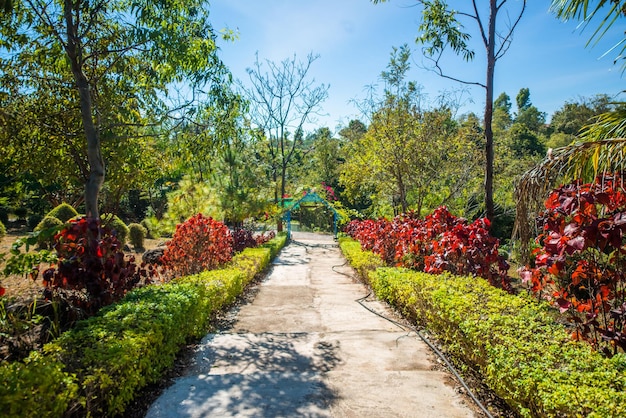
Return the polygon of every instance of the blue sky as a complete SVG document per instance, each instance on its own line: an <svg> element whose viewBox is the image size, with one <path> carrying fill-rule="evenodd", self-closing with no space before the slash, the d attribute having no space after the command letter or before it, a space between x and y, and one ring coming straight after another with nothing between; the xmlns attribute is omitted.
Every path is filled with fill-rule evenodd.
<svg viewBox="0 0 626 418"><path fill-rule="evenodd" d="M324 117L319 117L315 126L327 126L334 131L354 117L361 117L351 100L365 98L365 87L374 84L380 85L380 72L385 70L393 47L407 43L413 52L413 61L409 78L421 85L428 99L434 102L438 96L463 89L461 113L473 111L480 115L484 104L484 89L470 88L442 78L420 67L426 64L421 57L421 47L414 43L422 10L411 0L396 0L376 5L367 0L214 0L209 3L215 29L228 28L238 31L239 39L233 42L220 42L220 55L235 77L245 83L249 80L245 70L253 65L257 51L260 59L278 62L295 55L303 61L310 52L321 55L311 68L311 75L316 82L330 85L329 97L323 104ZM505 91L514 102L520 88L529 87L531 103L549 116L566 102L601 93L616 95L626 87L619 66L613 64L614 54L601 56L623 36L617 26L594 48L585 46L594 29L590 27L581 32L578 22L562 22L549 12L550 0L530 0L523 18L515 33L510 50L496 65L495 96ZM471 64L452 58L445 65L452 76L484 83L485 63L481 55L483 47L476 37L472 44L478 56ZM521 0L509 0L512 10L517 10ZM451 4L470 5L467 0L450 0ZM474 34L474 27L467 24L467 30Z"/></svg>

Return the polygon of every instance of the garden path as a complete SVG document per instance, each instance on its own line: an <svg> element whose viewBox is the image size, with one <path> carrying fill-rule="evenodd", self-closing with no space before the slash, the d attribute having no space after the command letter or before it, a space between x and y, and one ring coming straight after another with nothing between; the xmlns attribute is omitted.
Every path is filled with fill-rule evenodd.
<svg viewBox="0 0 626 418"><path fill-rule="evenodd" d="M243 305L229 328L207 335L202 341L188 370L153 403L146 416L150 418L203 417L469 417L478 416L453 386L452 378L435 366L434 356L419 338L365 309L357 300L364 297L364 304L387 316L394 316L384 305L368 295L366 287L349 277L352 272L331 236L326 235L295 232L292 240L276 258L266 279L261 283L253 302Z"/></svg>

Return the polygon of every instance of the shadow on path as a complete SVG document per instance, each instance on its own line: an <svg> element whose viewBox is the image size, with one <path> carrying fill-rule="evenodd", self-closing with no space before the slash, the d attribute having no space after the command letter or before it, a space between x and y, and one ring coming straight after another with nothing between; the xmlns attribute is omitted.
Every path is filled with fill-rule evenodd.
<svg viewBox="0 0 626 418"><path fill-rule="evenodd" d="M179 399L176 404L161 398L149 411L147 417L241 417L245 416L266 417L329 417L328 408L337 400L336 395L322 379L322 374L331 369L340 361L336 344L319 341L306 333L258 334L209 334L203 341L197 352L195 363L189 369L186 376L181 378L170 388L169 399Z"/></svg>

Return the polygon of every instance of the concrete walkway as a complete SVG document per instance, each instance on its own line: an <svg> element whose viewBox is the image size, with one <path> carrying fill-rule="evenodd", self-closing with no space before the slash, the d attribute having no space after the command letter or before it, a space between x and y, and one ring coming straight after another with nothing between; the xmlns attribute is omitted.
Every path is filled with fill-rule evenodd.
<svg viewBox="0 0 626 418"><path fill-rule="evenodd" d="M202 417L471 417L475 414L448 383L452 381L448 374L433 369L433 356L422 341L362 307L356 300L369 294L364 286L335 271L351 272L344 259L332 237L318 234L294 233L293 240L277 257L269 274L252 303L242 306L232 328L205 337L197 352L193 365L150 408L146 416L151 418ZM370 298L366 303L377 311L392 316L382 304Z"/></svg>

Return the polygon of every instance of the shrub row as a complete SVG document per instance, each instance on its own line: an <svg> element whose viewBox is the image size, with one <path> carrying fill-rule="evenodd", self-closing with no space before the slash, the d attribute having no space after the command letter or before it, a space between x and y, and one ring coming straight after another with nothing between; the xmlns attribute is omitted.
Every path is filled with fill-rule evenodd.
<svg viewBox="0 0 626 418"><path fill-rule="evenodd" d="M499 254L499 240L489 234L490 222L487 218L477 219L473 222L452 215L445 206L441 206L422 219L417 213L411 212L399 215L390 220L383 219L373 220L353 220L344 228L344 232L361 243L363 249L371 251L379 255L386 264L437 274L446 271L459 275L470 274L485 278L494 286L512 291L508 274L509 266L503 256Z"/></svg>
<svg viewBox="0 0 626 418"><path fill-rule="evenodd" d="M262 247L246 250L235 256L226 268L184 277L159 286L153 285L134 290L118 303L104 308L95 316L80 322L75 327L44 347L43 352L34 352L23 362L5 364L0 367L0 409L5 417L42 416L110 416L122 413L140 388L158 380L164 371L173 364L177 352L186 341L200 337L205 333L210 316L233 301L254 276L264 270L286 241L286 236L280 235Z"/></svg>
<svg viewBox="0 0 626 418"><path fill-rule="evenodd" d="M404 269L384 267L365 271L367 279L379 298L387 301L413 320L425 325L445 344L448 351L481 373L485 382L521 416L574 416L607 417L626 416L626 355L617 355L610 359L605 358L583 343L571 341L564 327L555 322L551 309L544 303L538 303L527 295L515 296L489 285L485 280L473 277L461 277L448 274L433 275ZM352 240L344 238L339 243L348 260L363 260L368 258Z"/></svg>

